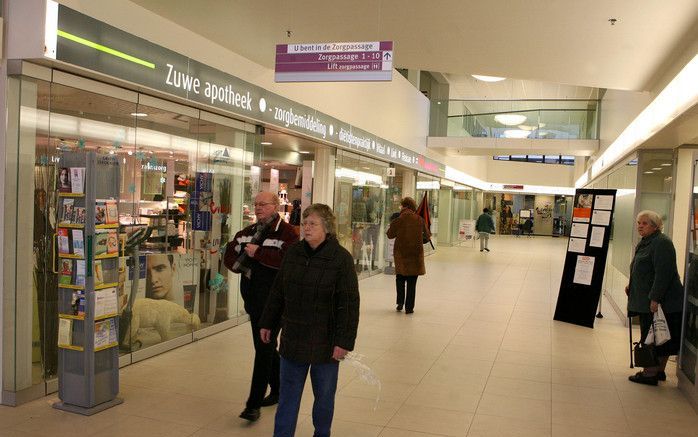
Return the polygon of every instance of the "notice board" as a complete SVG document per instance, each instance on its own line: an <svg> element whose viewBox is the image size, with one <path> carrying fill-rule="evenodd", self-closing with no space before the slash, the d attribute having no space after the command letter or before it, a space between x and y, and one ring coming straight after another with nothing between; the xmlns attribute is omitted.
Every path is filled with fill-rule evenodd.
<svg viewBox="0 0 698 437"><path fill-rule="evenodd" d="M570 234L554 318L556 320L593 328L596 311L601 293L606 262L616 195L616 189L578 189L575 194Z"/></svg>

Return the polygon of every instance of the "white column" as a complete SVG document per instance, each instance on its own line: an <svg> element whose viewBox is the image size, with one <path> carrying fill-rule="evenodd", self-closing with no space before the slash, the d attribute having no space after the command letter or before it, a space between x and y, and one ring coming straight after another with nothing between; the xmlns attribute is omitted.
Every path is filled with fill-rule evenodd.
<svg viewBox="0 0 698 437"><path fill-rule="evenodd" d="M317 147L315 154L315 165L313 177L313 203L323 203L332 207L334 198L335 170L335 157L332 149L324 147Z"/></svg>
<svg viewBox="0 0 698 437"><path fill-rule="evenodd" d="M416 172L412 170L407 170L403 173L402 186L402 197L410 197L414 198L416 194ZM419 200L415 199L418 204Z"/></svg>

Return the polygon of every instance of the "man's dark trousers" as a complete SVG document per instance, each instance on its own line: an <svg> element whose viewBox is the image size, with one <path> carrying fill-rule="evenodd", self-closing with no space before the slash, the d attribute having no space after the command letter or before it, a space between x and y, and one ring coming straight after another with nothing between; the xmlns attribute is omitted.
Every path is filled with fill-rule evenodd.
<svg viewBox="0 0 698 437"><path fill-rule="evenodd" d="M271 342L266 344L261 341L260 336L260 328L258 324L260 315L255 315L254 319L251 314L250 323L255 351L254 365L249 396L246 405L247 408L260 408L267 391L267 386L271 386L271 393L278 395L279 391L280 360L277 347L278 330L272 331Z"/></svg>

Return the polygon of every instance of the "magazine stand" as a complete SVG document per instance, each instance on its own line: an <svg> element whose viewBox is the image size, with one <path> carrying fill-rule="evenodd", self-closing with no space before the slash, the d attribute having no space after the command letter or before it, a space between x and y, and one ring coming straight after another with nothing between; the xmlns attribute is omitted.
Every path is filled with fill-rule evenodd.
<svg viewBox="0 0 698 437"><path fill-rule="evenodd" d="M60 401L53 404L54 408L89 416L123 402L117 395L119 390L118 305L117 300L119 276L118 229L118 211L116 223L96 224L97 199L115 199L117 209L119 193L119 162L115 155L98 155L94 152L64 152L59 161L59 175L66 169L84 169L84 179L83 188L73 182L70 192L58 192L58 246L54 251L58 257L58 272L61 276L58 292L59 330L58 376ZM115 235L117 247L116 253L97 254L95 231ZM65 241L60 241L61 229L82 230L84 248L80 251L79 232L70 241L70 253L65 253ZM64 220L62 216L65 199L75 199L66 203L84 214L84 220ZM74 269L73 280L69 281L71 275L61 272L61 266L68 266L67 261L84 266L84 273L81 268Z"/></svg>

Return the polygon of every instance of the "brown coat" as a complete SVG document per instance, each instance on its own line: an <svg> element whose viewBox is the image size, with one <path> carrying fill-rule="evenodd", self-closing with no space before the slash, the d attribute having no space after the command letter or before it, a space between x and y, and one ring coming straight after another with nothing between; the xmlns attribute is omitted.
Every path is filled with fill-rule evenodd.
<svg viewBox="0 0 698 437"><path fill-rule="evenodd" d="M391 222L387 234L388 238L395 238L394 253L394 259L397 274L409 276L425 275L425 270L422 237L425 229L424 220L413 211L406 209L401 212L400 216Z"/></svg>

